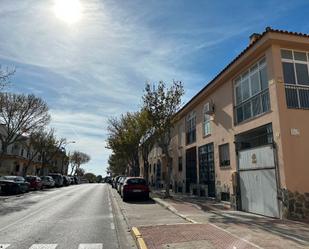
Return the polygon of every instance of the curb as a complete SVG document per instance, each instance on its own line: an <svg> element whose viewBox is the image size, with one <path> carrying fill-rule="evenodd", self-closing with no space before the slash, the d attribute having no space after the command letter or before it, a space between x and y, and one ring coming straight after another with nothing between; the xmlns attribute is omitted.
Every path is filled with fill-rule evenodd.
<svg viewBox="0 0 309 249"><path fill-rule="evenodd" d="M167 209L178 216L191 223L195 224L199 223L194 220L178 212L175 208L168 204L166 202L159 198L153 197L155 198L152 198L154 201L163 207Z"/></svg>
<svg viewBox="0 0 309 249"><path fill-rule="evenodd" d="M134 238L139 249L148 249L144 240L142 237L142 236L137 227L132 227L131 232L131 233Z"/></svg>

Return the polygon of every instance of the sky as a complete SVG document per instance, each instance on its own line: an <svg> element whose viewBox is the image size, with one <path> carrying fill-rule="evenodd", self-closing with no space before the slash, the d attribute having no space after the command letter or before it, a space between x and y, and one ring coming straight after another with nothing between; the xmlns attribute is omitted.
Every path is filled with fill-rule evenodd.
<svg viewBox="0 0 309 249"><path fill-rule="evenodd" d="M263 32L267 26L277 29L309 33L309 24L308 20L309 0L261 0L257 1L229 0L216 1L206 0L105 0L0 0L0 66L16 68L9 91L19 93L32 93L44 99L49 106L52 119L50 126L55 128L58 136L76 142L67 145L67 151L79 150L88 153L92 160L84 166L85 171L106 175L107 161L111 151L106 148L107 129L107 120L112 117L116 117L126 112L138 110L142 104L141 99L146 81L153 83L163 80L168 83L178 79L184 83L185 92L183 103L187 102L248 45L250 35L255 32Z"/></svg>

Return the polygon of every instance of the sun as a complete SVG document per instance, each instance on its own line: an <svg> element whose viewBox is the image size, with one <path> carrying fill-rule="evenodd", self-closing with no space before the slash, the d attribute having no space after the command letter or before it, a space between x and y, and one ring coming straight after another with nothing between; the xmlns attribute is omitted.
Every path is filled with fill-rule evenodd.
<svg viewBox="0 0 309 249"><path fill-rule="evenodd" d="M79 0L54 0L55 4L54 5L54 12L57 18L69 24L71 24L75 23L80 20L82 10L81 5Z"/></svg>

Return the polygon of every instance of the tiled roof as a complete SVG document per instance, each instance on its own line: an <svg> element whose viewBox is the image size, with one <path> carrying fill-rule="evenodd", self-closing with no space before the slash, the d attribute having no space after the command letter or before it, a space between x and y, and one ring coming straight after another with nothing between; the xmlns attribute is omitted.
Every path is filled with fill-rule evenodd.
<svg viewBox="0 0 309 249"><path fill-rule="evenodd" d="M257 37L254 42L251 43L239 54L221 71L204 87L194 96L179 110L177 114L178 114L184 110L190 103L215 82L223 73L229 69L229 67L241 57L252 47L268 33L276 33L285 34L303 37L309 38L309 34L302 33L296 32L284 31L286 30L273 29L270 27L266 27L264 32L260 34L261 35Z"/></svg>

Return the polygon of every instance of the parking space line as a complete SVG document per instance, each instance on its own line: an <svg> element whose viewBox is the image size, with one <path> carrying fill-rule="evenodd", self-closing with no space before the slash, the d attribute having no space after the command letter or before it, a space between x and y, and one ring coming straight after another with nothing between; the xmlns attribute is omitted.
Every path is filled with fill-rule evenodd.
<svg viewBox="0 0 309 249"><path fill-rule="evenodd" d="M34 244L28 249L55 249L57 246L57 244Z"/></svg>
<svg viewBox="0 0 309 249"><path fill-rule="evenodd" d="M78 248L79 249L103 249L103 244L99 243L91 243L93 244L89 243L91 244L80 244Z"/></svg>

